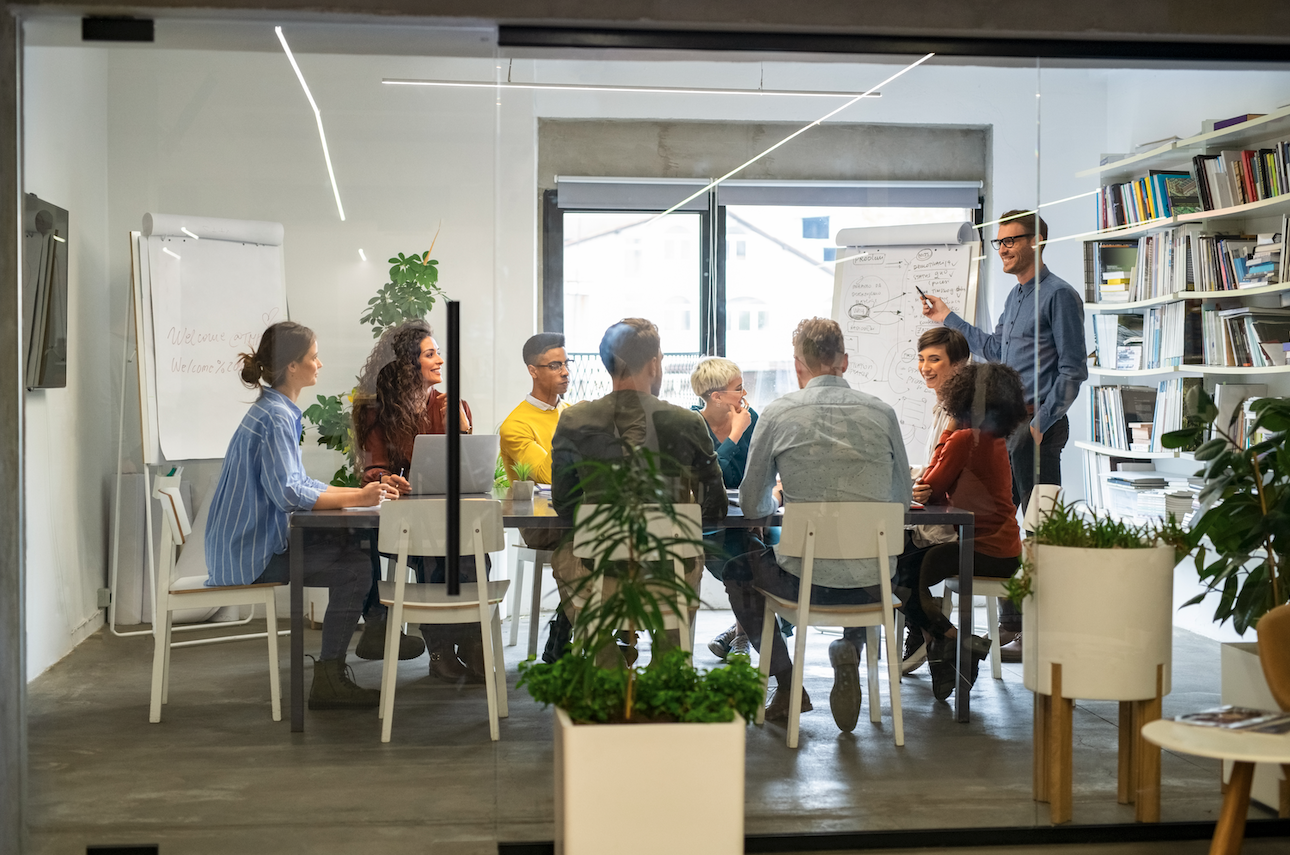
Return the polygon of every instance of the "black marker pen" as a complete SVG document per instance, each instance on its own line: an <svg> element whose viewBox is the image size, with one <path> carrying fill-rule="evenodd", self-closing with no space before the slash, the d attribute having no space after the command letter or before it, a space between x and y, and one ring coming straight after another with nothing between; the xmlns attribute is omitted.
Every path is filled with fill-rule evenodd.
<svg viewBox="0 0 1290 855"><path fill-rule="evenodd" d="M916 290L919 294L922 301L926 303L928 296L917 286L915 286Z"/></svg>

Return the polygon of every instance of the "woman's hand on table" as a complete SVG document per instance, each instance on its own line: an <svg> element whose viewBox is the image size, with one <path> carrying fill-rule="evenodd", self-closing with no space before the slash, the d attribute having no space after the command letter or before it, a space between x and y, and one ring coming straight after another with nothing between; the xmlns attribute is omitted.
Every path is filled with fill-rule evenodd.
<svg viewBox="0 0 1290 855"><path fill-rule="evenodd" d="M359 489L359 506L374 506L383 501L397 498L399 494L396 488L385 484L381 481L373 481Z"/></svg>
<svg viewBox="0 0 1290 855"><path fill-rule="evenodd" d="M411 492L410 483L403 477L399 475L389 474L381 477L381 483L398 491L399 494L408 494Z"/></svg>
<svg viewBox="0 0 1290 855"><path fill-rule="evenodd" d="M913 484L912 500L921 504L926 504L931 497L932 492L932 488L926 483L920 481Z"/></svg>

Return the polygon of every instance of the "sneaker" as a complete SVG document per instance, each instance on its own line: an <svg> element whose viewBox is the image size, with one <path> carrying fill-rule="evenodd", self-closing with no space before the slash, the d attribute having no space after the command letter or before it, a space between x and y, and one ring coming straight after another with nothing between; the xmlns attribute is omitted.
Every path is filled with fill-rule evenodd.
<svg viewBox="0 0 1290 855"><path fill-rule="evenodd" d="M386 619L365 621L363 630L355 650L355 656L365 660L383 660L385 651ZM399 660L408 660L417 658L425 651L425 645L422 639L413 637L401 632L399 642Z"/></svg>
<svg viewBox="0 0 1290 855"><path fill-rule="evenodd" d="M333 660L316 660L314 664L314 673L308 703L309 710L352 709L372 709L379 705L380 691L373 689L365 689L355 684L352 678L352 671L346 664L345 655Z"/></svg>
<svg viewBox="0 0 1290 855"><path fill-rule="evenodd" d="M748 636L744 633L740 632L734 636L730 643L727 656L741 655L751 659L751 645Z"/></svg>
<svg viewBox="0 0 1290 855"><path fill-rule="evenodd" d="M737 635L737 625L733 625L712 639L708 644L708 649L720 660L724 661L731 650L732 644Z"/></svg>
<svg viewBox="0 0 1290 855"><path fill-rule="evenodd" d="M908 674L920 667L927 658L928 649L925 637L921 629L908 625L902 658L901 673Z"/></svg>
<svg viewBox="0 0 1290 855"><path fill-rule="evenodd" d="M836 724L844 733L854 731L859 715L862 695L858 672L859 658L857 649L852 641L844 638L832 642L829 647L829 658L834 671L834 681L830 696L830 708Z"/></svg>
<svg viewBox="0 0 1290 855"><path fill-rule="evenodd" d="M788 686L782 688L777 687L775 692L765 710L765 721L787 722L789 715L790 696ZM806 690L803 686L801 695L802 701L801 712L805 713L814 709Z"/></svg>

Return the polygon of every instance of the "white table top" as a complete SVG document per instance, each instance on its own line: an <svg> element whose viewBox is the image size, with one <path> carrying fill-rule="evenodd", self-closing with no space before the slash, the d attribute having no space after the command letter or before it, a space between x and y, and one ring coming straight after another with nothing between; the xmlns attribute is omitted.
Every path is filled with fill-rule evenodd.
<svg viewBox="0 0 1290 855"><path fill-rule="evenodd" d="M1165 749L1205 757L1247 762L1290 763L1290 734L1266 734L1181 723L1171 720L1158 720L1146 724L1142 730L1143 738Z"/></svg>

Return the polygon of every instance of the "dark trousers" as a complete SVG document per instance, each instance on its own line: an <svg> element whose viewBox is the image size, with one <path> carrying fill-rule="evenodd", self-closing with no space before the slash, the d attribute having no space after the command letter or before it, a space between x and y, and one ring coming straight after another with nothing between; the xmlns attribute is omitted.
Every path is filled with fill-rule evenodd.
<svg viewBox="0 0 1290 855"><path fill-rule="evenodd" d="M907 621L910 625L926 631L938 638L944 637L952 625L943 612L939 598L933 597L930 591L931 587L959 573L959 545L955 543L933 545L919 551L921 555L918 578L902 608ZM1019 557L997 558L974 551L973 577L1008 578L1014 574L1019 563Z"/></svg>
<svg viewBox="0 0 1290 855"><path fill-rule="evenodd" d="M325 564L306 562L303 584L307 587L324 587L328 589L328 603L323 622L320 660L338 660L345 654L355 629L369 584L368 580L360 565L339 563ZM290 579L289 553L285 552L273 556L266 568L254 582L258 583L288 583Z"/></svg>
<svg viewBox="0 0 1290 855"><path fill-rule="evenodd" d="M1061 485L1061 453L1069 439L1069 419L1064 416L1044 433L1039 449L1039 472L1036 478L1034 462L1034 442L1027 422L1018 427L1008 441L1009 454L1013 475L1013 495L1015 504L1024 514L1035 484ZM1008 599L1001 602L999 626L1001 630L1009 632L1021 632L1021 616L1019 611Z"/></svg>
<svg viewBox="0 0 1290 855"><path fill-rule="evenodd" d="M778 564L773 549L766 548L732 559L724 568L723 579L736 619L743 626L755 650L762 651L761 634L765 609L765 598L755 589L759 588L782 598L797 600L800 592L800 578L787 572ZM833 588L811 585L810 601L811 605L847 605L864 604L881 601L880 586L857 588ZM779 632L773 632L770 674L777 677L788 674L792 666L783 637ZM847 629L844 635L859 646L863 637L864 628Z"/></svg>

